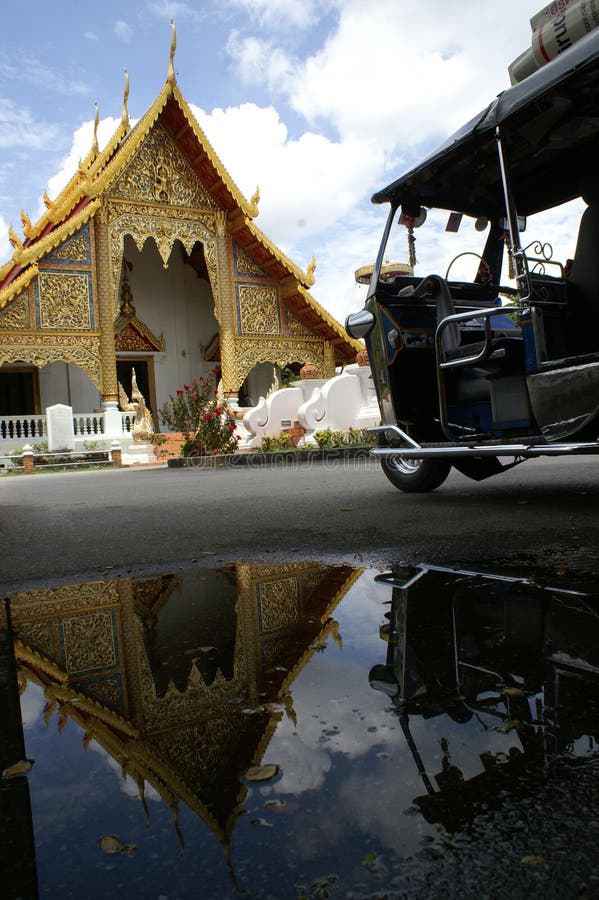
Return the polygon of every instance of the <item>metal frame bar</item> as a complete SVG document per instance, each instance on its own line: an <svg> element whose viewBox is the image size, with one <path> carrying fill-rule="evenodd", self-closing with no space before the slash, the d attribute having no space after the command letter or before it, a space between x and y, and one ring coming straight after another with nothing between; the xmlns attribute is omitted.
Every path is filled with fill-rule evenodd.
<svg viewBox="0 0 599 900"><path fill-rule="evenodd" d="M397 426L383 425L366 429L370 433L383 433L389 438L389 434L403 443L392 447L375 447L370 452L373 457L394 456L401 456L408 458L467 456L479 457L484 456L505 456L517 458L532 458L546 455L553 456L579 454L599 454L599 442L537 443L532 440L528 443L523 442L484 444L470 443L466 445L449 443L443 444L419 444Z"/></svg>

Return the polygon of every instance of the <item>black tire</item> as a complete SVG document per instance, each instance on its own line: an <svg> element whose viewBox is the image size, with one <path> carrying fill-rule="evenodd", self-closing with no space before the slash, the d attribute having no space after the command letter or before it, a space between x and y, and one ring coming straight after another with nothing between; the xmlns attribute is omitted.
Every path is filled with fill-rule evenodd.
<svg viewBox="0 0 599 900"><path fill-rule="evenodd" d="M384 473L394 486L403 492L414 493L430 492L440 486L447 478L451 469L451 464L445 459L428 458L412 459L398 455L381 457L381 465Z"/></svg>

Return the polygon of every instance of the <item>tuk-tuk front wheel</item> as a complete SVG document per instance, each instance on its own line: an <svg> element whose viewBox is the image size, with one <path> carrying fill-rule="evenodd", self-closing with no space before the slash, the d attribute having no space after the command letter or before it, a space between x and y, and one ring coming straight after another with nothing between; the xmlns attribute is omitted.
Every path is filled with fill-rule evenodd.
<svg viewBox="0 0 599 900"><path fill-rule="evenodd" d="M447 479L452 465L447 460L435 458L426 458L412 459L398 455L381 457L381 463L383 471L386 476L396 488L405 492L429 492L440 486Z"/></svg>

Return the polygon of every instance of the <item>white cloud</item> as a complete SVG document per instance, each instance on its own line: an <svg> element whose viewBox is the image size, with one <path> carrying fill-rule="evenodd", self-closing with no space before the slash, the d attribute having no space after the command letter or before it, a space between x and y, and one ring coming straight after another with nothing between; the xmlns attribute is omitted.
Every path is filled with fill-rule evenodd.
<svg viewBox="0 0 599 900"><path fill-rule="evenodd" d="M117 38L124 43L128 43L132 40L133 34L133 29L131 25L125 21L118 19L113 26L113 31Z"/></svg>
<svg viewBox="0 0 599 900"><path fill-rule="evenodd" d="M6 261L12 256L12 249L8 237L8 224L0 214L0 260Z"/></svg>
<svg viewBox="0 0 599 900"><path fill-rule="evenodd" d="M197 19L200 15L197 10L182 0L153 0L148 3L148 11L153 15L160 18L174 19L175 21L185 19Z"/></svg>
<svg viewBox="0 0 599 900"><path fill-rule="evenodd" d="M83 36L86 40L94 41L98 41L98 37L96 33L90 31L86 31Z"/></svg>
<svg viewBox="0 0 599 900"><path fill-rule="evenodd" d="M53 200L68 182L77 169L80 160L86 157L92 147L94 123L92 119L82 123L73 135L71 148L60 164L60 170L48 181L47 190L49 197ZM100 120L98 127L98 141L100 150L106 145L120 124L120 120L113 117L107 117ZM44 208L41 199L38 214L42 213Z"/></svg>
<svg viewBox="0 0 599 900"><path fill-rule="evenodd" d="M49 144L57 138L58 130L56 126L35 120L27 108L17 107L15 103L10 100L0 98L0 149L14 148L37 149L46 149Z"/></svg>
<svg viewBox="0 0 599 900"><path fill-rule="evenodd" d="M365 196L384 160L368 142L357 137L344 143L332 141L320 134L307 131L296 139L290 139L287 128L274 108L245 104L239 107L213 110L210 114L197 107L191 106L195 116L226 167L242 191L249 197L258 183L261 191L260 216L257 223L271 238L285 247L316 237L345 215Z"/></svg>
<svg viewBox="0 0 599 900"><path fill-rule="evenodd" d="M230 4L236 9L245 11L254 22L263 27L275 30L291 28L304 29L314 24L317 18L318 8L314 0L230 0ZM319 9L322 11L322 4Z"/></svg>
<svg viewBox="0 0 599 900"><path fill-rule="evenodd" d="M389 150L398 143L413 145L446 133L485 106L496 92L508 86L507 65L530 41L530 29L520 0L484 7L472 0L462 0L458 16L441 0L432 0L427 4L383 0L372 6L357 0L341 0L338 28L314 54L304 60L280 59L286 54L262 38L263 62L261 73L255 65L257 38L248 36L230 41L228 51L241 76L255 81L259 75L262 83L286 96L291 106L311 123L321 119L332 123L342 138L370 133Z"/></svg>
<svg viewBox="0 0 599 900"><path fill-rule="evenodd" d="M0 76L8 81L17 81L22 84L27 84L44 93L54 93L64 96L83 95L89 93L88 85L74 77L72 71L65 71L58 69L53 69L36 57L24 54L17 55L13 60L5 54L0 57Z"/></svg>

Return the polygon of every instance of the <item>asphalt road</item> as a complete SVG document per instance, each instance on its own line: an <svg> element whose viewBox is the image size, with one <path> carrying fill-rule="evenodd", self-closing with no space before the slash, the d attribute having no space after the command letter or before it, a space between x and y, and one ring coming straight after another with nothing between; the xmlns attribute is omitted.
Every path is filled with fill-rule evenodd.
<svg viewBox="0 0 599 900"><path fill-rule="evenodd" d="M438 491L422 495L403 495L388 482L375 461L323 463L264 469L183 469L149 468L59 473L0 479L2 545L0 588L34 585L105 573L138 572L196 563L210 565L243 560L283 560L305 558L385 565L400 562L427 561L438 565L499 566L515 571L538 566L593 574L599 567L599 460L592 457L535 460L478 484L454 472Z"/></svg>

